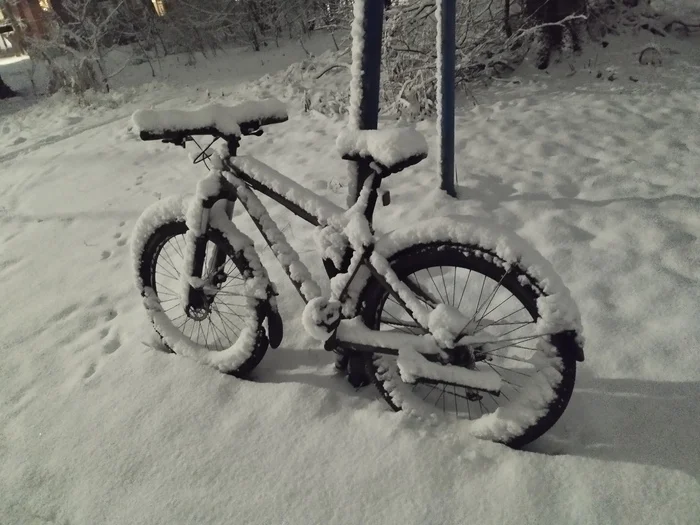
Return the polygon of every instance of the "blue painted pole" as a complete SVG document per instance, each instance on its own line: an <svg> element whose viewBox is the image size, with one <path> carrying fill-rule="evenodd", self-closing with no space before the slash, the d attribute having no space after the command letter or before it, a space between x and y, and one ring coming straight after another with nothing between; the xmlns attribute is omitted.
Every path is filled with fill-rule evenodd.
<svg viewBox="0 0 700 525"><path fill-rule="evenodd" d="M353 75L358 73L362 76L358 84L353 77L353 84L360 88L355 91L351 88L351 107L356 101L360 114L351 115L351 122L361 130L377 129L378 125L382 44L384 9L385 0L364 0L361 6L355 5L355 14L356 18L353 27L353 48L356 44L355 38L362 38L362 51L360 59L360 69L353 68ZM355 202L366 178L374 173L367 163L354 163L351 176L354 180L349 188L348 206ZM355 25L361 21L361 32L355 33ZM358 58L353 54L353 61ZM363 18L358 19L358 15Z"/></svg>
<svg viewBox="0 0 700 525"><path fill-rule="evenodd" d="M384 7L384 0L364 0L364 14L363 18L364 44L361 62L362 80L362 92L360 104L360 129L377 129L378 125L381 62Z"/></svg>
<svg viewBox="0 0 700 525"><path fill-rule="evenodd" d="M456 43L455 38L456 0L439 0L441 9L439 23L440 27L438 47L441 58L439 76L438 106L440 141L440 153L441 189L447 192L451 197L456 197L454 178L455 136L454 138L455 114L455 51Z"/></svg>

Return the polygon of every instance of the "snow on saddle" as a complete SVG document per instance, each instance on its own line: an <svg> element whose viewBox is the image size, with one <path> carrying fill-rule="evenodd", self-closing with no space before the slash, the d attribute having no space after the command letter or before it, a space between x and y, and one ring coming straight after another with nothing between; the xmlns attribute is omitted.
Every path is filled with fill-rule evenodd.
<svg viewBox="0 0 700 525"><path fill-rule="evenodd" d="M343 159L354 161L374 163L378 165L380 173L385 176L398 172L419 162L428 156L428 145L423 135L414 128L402 127L400 128L389 128L378 130L369 130L347 129L341 132L336 141L337 148Z"/></svg>

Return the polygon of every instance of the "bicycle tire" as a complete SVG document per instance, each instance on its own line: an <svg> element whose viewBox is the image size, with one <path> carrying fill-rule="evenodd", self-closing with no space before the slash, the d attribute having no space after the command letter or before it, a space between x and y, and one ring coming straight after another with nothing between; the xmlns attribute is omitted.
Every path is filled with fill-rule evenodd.
<svg viewBox="0 0 700 525"><path fill-rule="evenodd" d="M548 335L545 346L551 354L548 358L549 365L538 372L530 381L545 382L551 387L548 398L538 404L535 395L528 398L529 390L514 399L496 418L492 412L474 420L460 421L459 417L448 418L461 424L472 434L478 437L502 443L514 448L519 448L535 440L552 427L565 411L573 392L576 373L576 356L579 349L575 332L567 331ZM524 269L515 264L507 264L494 252L479 246L443 241L414 244L397 252L388 258L394 272L403 280L429 267L454 268L455 282L458 267L477 273L499 283L521 303L535 322L539 318L538 299L545 296L543 289ZM406 410L423 416L426 410L418 410L413 387L402 382L395 357L373 354L366 361L366 369L382 397L394 411ZM387 317L382 322L382 315L389 293L377 280L370 279L365 285L360 295L360 313L368 328L380 329L385 322L398 324ZM524 401L530 401L530 406L516 406ZM449 291L444 281L447 299L449 303ZM536 388L546 389L541 383ZM436 289L441 293L441 288L436 285ZM467 411L470 401L466 400ZM523 409L519 415L518 407Z"/></svg>

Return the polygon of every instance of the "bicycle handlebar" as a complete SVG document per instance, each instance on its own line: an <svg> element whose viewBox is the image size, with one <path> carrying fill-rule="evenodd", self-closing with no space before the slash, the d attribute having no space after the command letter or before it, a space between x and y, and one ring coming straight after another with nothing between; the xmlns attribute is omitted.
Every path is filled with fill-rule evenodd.
<svg viewBox="0 0 700 525"><path fill-rule="evenodd" d="M141 131L139 134L141 140L146 141L161 140L167 143L171 143L183 146L188 137L206 135L222 138L228 142L243 136L248 136L252 135L259 136L263 134L262 127L267 125L285 122L289 119L286 117L270 117L244 122L239 125L240 131L240 135L236 134L224 134L215 127L211 127L171 130L165 130L160 132L146 131Z"/></svg>

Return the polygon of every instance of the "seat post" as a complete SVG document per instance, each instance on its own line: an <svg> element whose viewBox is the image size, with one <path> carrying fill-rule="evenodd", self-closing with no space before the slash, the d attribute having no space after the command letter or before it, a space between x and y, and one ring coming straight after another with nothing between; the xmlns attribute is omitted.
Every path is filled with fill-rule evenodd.
<svg viewBox="0 0 700 525"><path fill-rule="evenodd" d="M240 145L240 138L235 135L228 135L223 137L226 143L229 157L236 157L238 148Z"/></svg>
<svg viewBox="0 0 700 525"><path fill-rule="evenodd" d="M380 175L375 173L370 166L368 162L368 168L374 176L372 183L371 191L368 200L365 210L364 214L371 228L373 223L373 216L375 209L378 195L378 191L381 185L382 179Z"/></svg>
<svg viewBox="0 0 700 525"><path fill-rule="evenodd" d="M350 99L350 126L360 130L377 129L378 125L382 39L384 8L385 0L365 0L360 11L356 7L352 30L353 46L353 51L360 46L362 51L359 64L353 63ZM366 179L374 173L368 163L354 162L350 169L350 184L348 190L347 205L351 206L357 199ZM357 57L353 52L353 61Z"/></svg>

